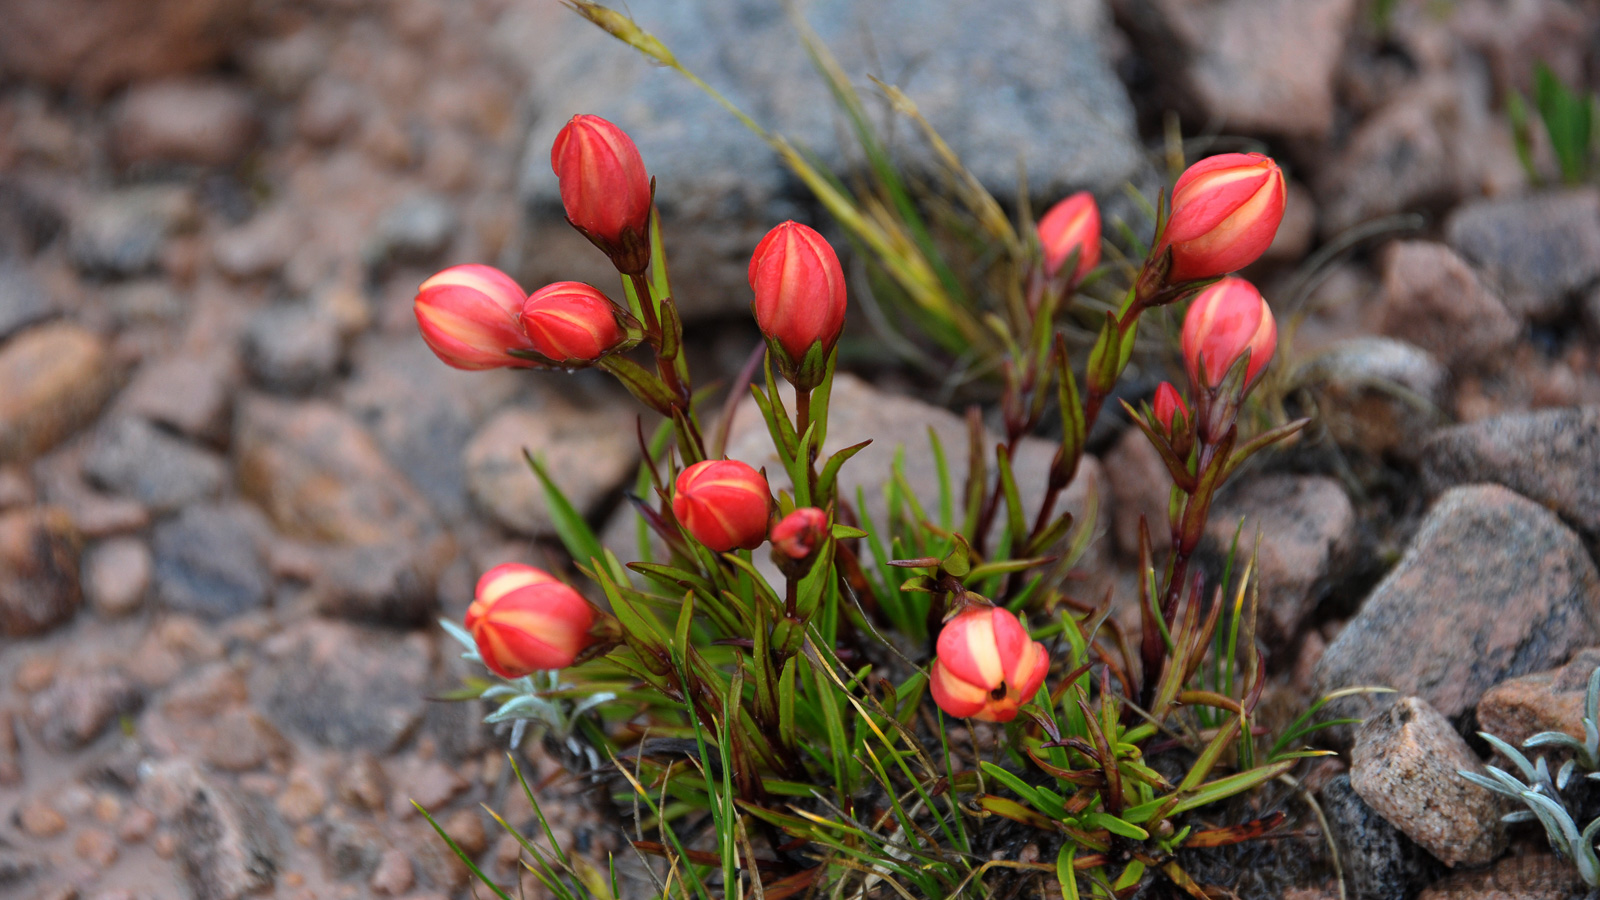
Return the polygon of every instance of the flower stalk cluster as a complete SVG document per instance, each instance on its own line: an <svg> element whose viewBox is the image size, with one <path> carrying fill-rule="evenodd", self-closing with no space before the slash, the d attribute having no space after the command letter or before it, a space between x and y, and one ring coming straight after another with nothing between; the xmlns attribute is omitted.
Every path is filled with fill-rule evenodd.
<svg viewBox="0 0 1600 900"><path fill-rule="evenodd" d="M1273 358L1277 333L1268 304L1245 280L1223 276L1255 260L1270 242L1284 210L1283 176L1266 156L1231 154L1199 161L1179 178L1150 247L1084 361L1071 359L1061 322L1085 287L1116 275L1102 263L1101 211L1089 193L1072 194L1047 210L1024 240L1008 235L1016 292L987 319L1002 336L1000 438L993 445L974 410L964 493L950 484L944 449L935 443L943 484L935 514L896 477L889 488L889 521L873 522L865 498L840 491L840 471L866 443L824 454L838 341L847 321L849 288L837 253L820 231L794 221L777 224L751 251L751 312L766 347L734 389L752 395L777 454L776 472L722 456L725 431L702 428L654 206L656 186L631 138L598 116L577 116L561 131L550 154L568 221L612 262L624 290L620 304L592 285L561 281L525 294L510 276L483 265L454 266L423 283L414 302L420 332L441 361L458 368L600 369L614 376L663 426L646 451L631 502L664 554L626 564L599 543L534 459L565 545L591 594L550 572L510 562L485 572L457 637L498 677L496 721L536 721L560 732L581 727L597 755L633 754L629 783L651 808L660 853L722 868L722 891L756 879L783 895L851 873L824 860L870 852L930 897L951 894L976 875L966 818L995 816L1048 832L1061 850L1054 873L1075 892L1079 871L1122 894L1157 873L1184 886L1177 849L1247 840L1278 820L1194 832L1177 821L1188 811L1277 777L1302 754L1291 749L1255 766L1250 718L1262 681L1254 666L1233 678L1245 584L1235 584L1226 678L1199 688L1201 661L1222 651L1221 597L1207 607L1190 565L1216 491L1249 455L1292 434L1302 423L1243 437L1239 414ZM1145 622L1134 653L1103 611L1072 600L1062 586L1093 528L1055 507L1079 470L1090 431L1130 361L1140 318L1150 310L1183 305L1184 388L1163 382L1150 405L1125 407L1173 473L1172 554L1158 573L1145 541ZM1208 729L1189 775L1173 784L1144 762L1149 742L1198 708ZM1063 428L1045 486L1029 497L1012 469L1019 445L1055 406ZM995 723L1009 760L954 762L942 717ZM705 810L720 837L714 861L684 849L675 831L686 810ZM585 15L672 67L677 60L637 25L604 9L581 3ZM904 852L926 857L913 868L894 862L884 830L894 822ZM645 733L689 747L695 775ZM887 260L908 278L933 262L910 256ZM1207 781L1231 746L1241 771ZM874 228L857 212L839 219L856 238ZM881 255L913 244L862 240ZM983 211L984 226L1002 234L1011 226ZM777 578L753 555L765 543ZM808 169L805 184L833 184Z"/></svg>

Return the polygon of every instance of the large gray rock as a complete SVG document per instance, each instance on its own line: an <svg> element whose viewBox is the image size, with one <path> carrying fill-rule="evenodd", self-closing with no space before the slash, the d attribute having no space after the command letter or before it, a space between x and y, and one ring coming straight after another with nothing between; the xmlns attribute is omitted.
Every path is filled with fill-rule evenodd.
<svg viewBox="0 0 1600 900"><path fill-rule="evenodd" d="M494 410L508 401L521 388L542 379L509 369L475 372L451 369L438 360L414 332L403 338L367 338L352 349L353 374L341 387L344 407L365 426L390 462L408 477L442 515L459 516L468 510L466 478L461 456L480 423Z"/></svg>
<svg viewBox="0 0 1600 900"><path fill-rule="evenodd" d="M1591 644L1600 615L1600 576L1578 537L1548 511L1533 502L1497 485L1475 485L1447 491L1429 511L1410 547L1325 652L1315 669L1319 693L1355 686L1380 685L1423 698L1447 717L1459 717L1474 707L1485 690L1506 678L1553 668L1577 648ZM1324 708L1330 716L1363 718L1393 703L1394 695L1365 695L1342 698Z"/></svg>
<svg viewBox="0 0 1600 900"><path fill-rule="evenodd" d="M1351 785L1350 775L1340 774L1321 789L1319 799L1332 836L1337 844L1351 896L1356 900L1407 900L1439 868L1438 863L1364 801Z"/></svg>
<svg viewBox="0 0 1600 900"><path fill-rule="evenodd" d="M1586 188L1519 197L1478 201L1457 209L1445 224L1447 241L1466 258L1480 266L1503 287L1507 308L1530 318L1550 319L1565 312L1574 294L1600 278L1600 190Z"/></svg>
<svg viewBox="0 0 1600 900"><path fill-rule="evenodd" d="M1440 430L1422 447L1424 484L1435 493L1456 485L1478 482L1494 482L1510 488L1552 510L1592 541L1600 538L1600 483L1595 476L1600 470L1600 405L1513 413Z"/></svg>
<svg viewBox="0 0 1600 900"><path fill-rule="evenodd" d="M266 659L253 670L249 693L279 729L304 736L327 748L368 749L381 754L397 748L421 724L427 703L425 696L437 652L432 636L418 632L398 640L393 632L314 618L272 638L264 645Z"/></svg>
<svg viewBox="0 0 1600 900"><path fill-rule="evenodd" d="M85 474L100 487L133 498L157 514L171 512L191 503L216 496L227 481L230 473L224 460L218 455L165 432L140 417L126 416L101 426L85 462Z"/></svg>
<svg viewBox="0 0 1600 900"><path fill-rule="evenodd" d="M142 805L152 809L174 830L182 873L194 900L236 900L271 889L280 863L281 850L278 844L278 823L271 820L263 805L234 793L202 771L189 759L179 758L158 763L142 774L139 792Z"/></svg>
<svg viewBox="0 0 1600 900"><path fill-rule="evenodd" d="M804 6L804 16L866 97L873 116L880 111L868 73L902 87L983 184L1000 195L1015 195L1019 160L1027 165L1030 187L1050 197L1074 186L1111 194L1138 172L1142 159L1130 100L1106 59L1111 22L1100 0L974 4L950 0L817 0ZM698 286L686 295L689 315L709 301L725 309L743 308L748 255L767 228L796 213L788 199L805 195L762 140L679 75L648 64L640 55L574 14L544 18L538 46L520 52L539 61L532 72L537 110L522 176L522 196L535 214L527 274L536 281L587 276L572 269L587 259L609 283L608 264L563 222L549 152L556 133L575 113L599 114L628 130L656 183L675 273ZM831 167L843 167L836 107L779 4L741 0L640 0L626 7L643 28L658 36L677 58L762 124L818 152ZM895 122L896 146L923 161L929 158L912 124Z"/></svg>
<svg viewBox="0 0 1600 900"><path fill-rule="evenodd" d="M153 539L154 570L157 595L166 608L216 621L256 609L266 603L270 582L261 550L271 531L258 512L241 503L219 505L195 505L156 527Z"/></svg>

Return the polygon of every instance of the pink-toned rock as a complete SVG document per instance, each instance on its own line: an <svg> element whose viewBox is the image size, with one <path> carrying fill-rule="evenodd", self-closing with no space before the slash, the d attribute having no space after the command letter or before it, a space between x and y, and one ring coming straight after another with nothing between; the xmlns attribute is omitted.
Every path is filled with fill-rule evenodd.
<svg viewBox="0 0 1600 900"><path fill-rule="evenodd" d="M0 787L10 787L22 782L23 772L21 762L21 751L16 731L15 716L10 709L0 709Z"/></svg>
<svg viewBox="0 0 1600 900"><path fill-rule="evenodd" d="M246 223L219 236L212 245L212 255L219 269L232 278L243 280L273 275L286 264L301 236L302 229L293 212L285 205L280 204L257 215Z"/></svg>
<svg viewBox="0 0 1600 900"><path fill-rule="evenodd" d="M1517 747L1534 734L1547 731L1564 732L1581 741L1585 736L1582 721L1588 679L1596 667L1600 667L1600 648L1587 648L1575 654L1567 664L1557 669L1507 680L1487 691L1479 702L1476 712L1479 727Z"/></svg>
<svg viewBox="0 0 1600 900"><path fill-rule="evenodd" d="M152 580L153 561L149 547L142 539L122 536L93 546L84 563L83 591L92 608L100 615L109 618L118 618L136 611L145 598Z"/></svg>
<svg viewBox="0 0 1600 900"><path fill-rule="evenodd" d="M1504 353L1519 338L1520 324L1470 266L1445 244L1422 241L1400 241L1389 246L1383 263L1383 290L1378 313L1380 329L1386 334L1400 338L1429 351L1451 367L1470 367L1502 362Z"/></svg>
<svg viewBox="0 0 1600 900"><path fill-rule="evenodd" d="M1580 539L1545 508L1500 486L1479 484L1446 491L1429 511L1402 559L1374 590L1328 648L1317 667L1318 693L1359 685L1385 685L1421 697L1446 716L1460 716L1475 706L1485 691L1509 677L1545 670L1564 661L1573 650L1594 643L1596 621L1600 621L1600 575ZM1338 699L1324 708L1329 716L1362 718L1381 710L1394 697L1364 695Z"/></svg>
<svg viewBox="0 0 1600 900"><path fill-rule="evenodd" d="M324 402L288 403L253 397L241 406L235 431L235 444L241 490L266 510L281 531L298 538L351 544L372 545L420 537L435 530L432 512L424 498L389 463L365 430L345 412Z"/></svg>
<svg viewBox="0 0 1600 900"><path fill-rule="evenodd" d="M224 350L205 354L182 353L151 360L143 365L118 400L118 408L171 427L193 438L217 442L226 436L226 420L232 392L240 380L239 364L232 351Z"/></svg>
<svg viewBox="0 0 1600 900"><path fill-rule="evenodd" d="M49 838L59 834L67 828L66 818L51 804L42 798L34 797L20 806L16 814L17 822L24 833L37 839Z"/></svg>
<svg viewBox="0 0 1600 900"><path fill-rule="evenodd" d="M1389 97L1386 105L1360 123L1332 161L1320 168L1312 184L1320 204L1322 234L1331 236L1357 224L1407 210L1443 205L1482 192L1485 183L1501 177L1499 169L1503 156L1512 154L1509 132L1483 99L1453 73L1441 73L1424 79Z"/></svg>
<svg viewBox="0 0 1600 900"><path fill-rule="evenodd" d="M369 885L375 893L391 896L398 896L410 890L415 881L415 874L409 857L406 852L398 848L392 848L385 851L369 881Z"/></svg>
<svg viewBox="0 0 1600 900"><path fill-rule="evenodd" d="M280 861L276 830L258 808L208 776L187 760L179 759L153 764L141 779L139 797L176 830L169 845L182 861L181 871L195 900L239 900L272 888Z"/></svg>
<svg viewBox="0 0 1600 900"><path fill-rule="evenodd" d="M1351 754L1351 785L1367 804L1446 865L1483 865L1495 859L1507 846L1501 797L1458 776L1460 771L1484 772L1482 763L1445 717L1420 697L1407 697L1365 723L1358 732Z"/></svg>
<svg viewBox="0 0 1600 900"><path fill-rule="evenodd" d="M1148 527L1153 552L1158 555L1166 552L1172 545L1168 509L1172 478L1156 449L1138 428L1127 428L1104 458L1103 465L1111 496L1112 532L1117 550L1127 558L1136 559L1139 552L1139 530L1142 518Z"/></svg>
<svg viewBox="0 0 1600 900"><path fill-rule="evenodd" d="M1342 57L1346 34L1357 6L1352 0L1228 0L1199 4L1170 0L1113 2L1140 42L1162 47L1152 58L1184 60L1179 75L1184 86L1206 116L1231 130L1296 137L1321 137L1332 127L1335 109L1334 76Z"/></svg>
<svg viewBox="0 0 1600 900"><path fill-rule="evenodd" d="M81 859L98 869L106 868L116 861L118 854L118 845L115 837L105 830L98 828L85 828L78 833L74 841L74 852Z"/></svg>
<svg viewBox="0 0 1600 900"><path fill-rule="evenodd" d="M1453 873L1429 886L1418 895L1417 900L1565 900L1585 896L1585 887L1571 862L1542 851L1522 855L1511 855L1497 862L1491 868Z"/></svg>
<svg viewBox="0 0 1600 900"><path fill-rule="evenodd" d="M1356 515L1351 503L1340 483L1324 476L1264 475L1242 481L1213 506L1206 537L1210 551L1220 557L1225 556L1242 521L1234 572L1241 572L1253 551L1256 555L1259 595L1258 630L1280 657L1306 617L1312 613L1355 548Z"/></svg>
<svg viewBox="0 0 1600 900"><path fill-rule="evenodd" d="M305 824L321 813L327 802L326 790L320 778L305 766L297 766L290 770L285 789L276 799L276 808L285 821L294 825Z"/></svg>
<svg viewBox="0 0 1600 900"><path fill-rule="evenodd" d="M488 847L488 838L481 813L476 808L460 809L443 822L444 830L458 846L470 856L476 857L482 854Z"/></svg>
<svg viewBox="0 0 1600 900"><path fill-rule="evenodd" d="M0 637L23 637L38 634L56 627L71 619L81 604L82 597L79 578L79 553L81 540L66 512L53 506L10 511L0 514Z"/></svg>
<svg viewBox="0 0 1600 900"><path fill-rule="evenodd" d="M78 749L98 737L118 716L136 711L142 703L141 691L125 676L115 671L77 672L62 678L30 699L27 716L30 728L46 748L59 753Z"/></svg>
<svg viewBox="0 0 1600 900"><path fill-rule="evenodd" d="M111 148L115 157L125 166L159 163L185 163L217 167L237 164L255 145L260 129L253 101L243 87L219 81L173 80L137 85L125 95L112 115Z"/></svg>
<svg viewBox="0 0 1600 900"><path fill-rule="evenodd" d="M42 325L17 335L0 348L0 461L27 460L45 451L92 420L107 399L116 381L116 372L101 338L76 325L63 322Z"/></svg>
<svg viewBox="0 0 1600 900"><path fill-rule="evenodd" d="M469 786L465 779L449 767L437 761L425 765L404 783L402 792L405 796L396 796L397 807L410 810L412 799L431 812L447 804Z"/></svg>
<svg viewBox="0 0 1600 900"><path fill-rule="evenodd" d="M555 528L542 487L523 456L525 451L540 459L580 514L593 514L596 505L635 472L638 454L633 411L619 404L581 409L553 399L539 408L514 407L500 412L483 427L464 452L463 463L472 497L501 524L525 535L552 535Z"/></svg>
<svg viewBox="0 0 1600 900"><path fill-rule="evenodd" d="M100 96L128 82L201 70L221 59L241 34L248 7L225 0L8 0L4 9L6 27L0 30L0 70L20 77Z"/></svg>

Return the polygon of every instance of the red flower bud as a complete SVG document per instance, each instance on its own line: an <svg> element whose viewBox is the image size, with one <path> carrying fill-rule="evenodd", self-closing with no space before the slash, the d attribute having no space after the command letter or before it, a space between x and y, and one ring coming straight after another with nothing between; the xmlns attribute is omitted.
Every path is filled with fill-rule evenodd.
<svg viewBox="0 0 1600 900"><path fill-rule="evenodd" d="M754 549L766 539L771 509L770 487L760 473L743 462L732 460L706 460L690 466L681 472L676 480L672 505L676 518L693 537L713 551L724 552L737 548Z"/></svg>
<svg viewBox="0 0 1600 900"><path fill-rule="evenodd" d="M1166 433L1171 435L1176 417L1180 412L1186 422L1191 418L1188 408L1175 387L1170 382L1163 382L1157 388L1153 402L1153 414Z"/></svg>
<svg viewBox="0 0 1600 900"><path fill-rule="evenodd" d="M842 329L846 305L846 288L842 269L834 249L813 229L789 220L772 229L755 248L748 270L748 280L755 294L753 307L758 326L764 335L777 343L795 364L802 360L812 345L820 341L825 352L832 348Z"/></svg>
<svg viewBox="0 0 1600 900"><path fill-rule="evenodd" d="M506 274L488 266L470 264L451 267L431 277L421 285L414 302L414 310L422 337L435 354L446 364L459 369L478 370L502 367L531 367L536 364L509 355L506 351L534 349L517 321L525 296L520 287Z"/></svg>
<svg viewBox="0 0 1600 900"><path fill-rule="evenodd" d="M802 560L812 555L825 538L827 525L827 515L823 510L811 507L797 509L781 519L772 529L770 539L775 552L794 560Z"/></svg>
<svg viewBox="0 0 1600 900"><path fill-rule="evenodd" d="M1229 153L1207 158L1189 167L1178 180L1172 194L1171 212L1161 239L1162 245L1172 247L1172 263L1167 280L1174 282L1208 278L1236 271L1257 259L1271 245L1286 208L1286 186L1281 170L1271 158L1255 153Z"/></svg>
<svg viewBox="0 0 1600 900"><path fill-rule="evenodd" d="M596 617L593 608L578 592L538 568L512 563L494 567L479 579L475 599L465 616L465 628L472 634L486 666L504 678L519 678L535 671L564 668L594 641L589 633Z"/></svg>
<svg viewBox="0 0 1600 900"><path fill-rule="evenodd" d="M628 232L647 238L652 201L650 181L641 157L632 140L617 126L599 116L579 115L573 117L556 137L551 154L552 167L558 178L561 197L569 220L593 239L619 246L626 242Z"/></svg>
<svg viewBox="0 0 1600 900"><path fill-rule="evenodd" d="M1074 282L1080 281L1099 263L1101 248L1101 224L1100 213L1092 195L1086 192L1078 192L1058 202L1038 220L1037 229L1044 256L1046 277L1054 277L1075 250L1078 254L1078 263L1072 278Z"/></svg>
<svg viewBox="0 0 1600 900"><path fill-rule="evenodd" d="M1182 349L1190 379L1199 390L1202 361L1207 389L1217 387L1236 361L1248 351L1250 356L1245 375L1245 387L1252 386L1274 355L1277 335L1275 321L1268 305L1253 285L1241 278L1230 277L1221 280L1201 292L1192 303L1187 313L1182 331Z"/></svg>
<svg viewBox="0 0 1600 900"><path fill-rule="evenodd" d="M1050 667L1045 645L1031 639L1014 614L1001 607L984 607L965 611L946 623L937 640L937 654L930 671L930 689L935 702L945 713L960 718L975 718L983 721L1004 722L1014 719L1020 706L1033 698Z"/></svg>
<svg viewBox="0 0 1600 900"><path fill-rule="evenodd" d="M621 342L624 335L617 321L612 302L599 290L580 282L559 282L547 286L532 294L521 307L521 325L534 349L553 360L592 362Z"/></svg>

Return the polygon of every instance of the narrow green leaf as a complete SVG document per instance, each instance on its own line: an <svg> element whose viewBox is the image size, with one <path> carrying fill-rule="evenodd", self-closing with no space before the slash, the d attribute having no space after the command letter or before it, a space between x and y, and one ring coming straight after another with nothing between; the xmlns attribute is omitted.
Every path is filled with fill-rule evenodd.
<svg viewBox="0 0 1600 900"><path fill-rule="evenodd" d="M605 565L606 555L599 541L585 520L551 478L541 462L525 449L522 454L540 482L553 525L561 542L573 559L579 563L600 566Z"/></svg>
<svg viewBox="0 0 1600 900"><path fill-rule="evenodd" d="M1057 862L1057 875L1063 900L1080 900L1074 863L1077 846L1075 842L1067 840L1062 845L1058 853Z"/></svg>

